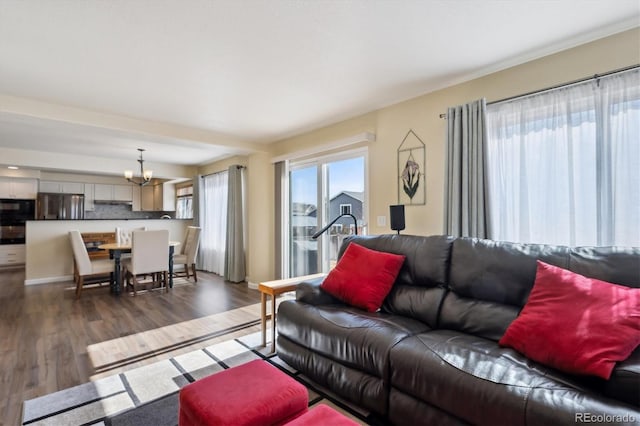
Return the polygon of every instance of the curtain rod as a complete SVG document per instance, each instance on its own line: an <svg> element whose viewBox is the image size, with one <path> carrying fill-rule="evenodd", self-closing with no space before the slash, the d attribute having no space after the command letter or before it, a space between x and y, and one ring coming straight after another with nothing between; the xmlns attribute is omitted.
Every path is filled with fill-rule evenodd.
<svg viewBox="0 0 640 426"><path fill-rule="evenodd" d="M229 171L227 170L220 170L222 171L214 172L204 175L200 175L201 179L202 178L225 172ZM246 166L240 165L236 165L234 166L238 169L242 169L247 167Z"/></svg>
<svg viewBox="0 0 640 426"><path fill-rule="evenodd" d="M488 102L487 105L490 105L502 103L542 93L561 88L569 87L592 80L596 80L610 75L622 73L640 68L640 64L629 66L600 74L596 74L592 76L583 78L569 82L529 92L522 94L509 97L494 101ZM445 113L438 116L446 120L448 114Z"/></svg>
<svg viewBox="0 0 640 426"><path fill-rule="evenodd" d="M557 89L562 88L568 87L582 83L592 80L597 80L603 77L611 75L625 72L634 70L640 67L640 63L635 65L611 71L601 74L594 74L593 76L587 77L569 82L530 92L523 94L510 97L486 103L489 105L501 103L533 95L538 94Z"/></svg>

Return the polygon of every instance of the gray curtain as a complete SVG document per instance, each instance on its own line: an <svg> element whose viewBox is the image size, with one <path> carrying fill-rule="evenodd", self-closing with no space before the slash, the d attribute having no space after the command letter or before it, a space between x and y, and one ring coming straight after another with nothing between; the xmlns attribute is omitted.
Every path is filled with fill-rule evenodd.
<svg viewBox="0 0 640 426"><path fill-rule="evenodd" d="M192 204L193 216L192 225L199 227L200 223L201 212L200 207L202 204L201 193L202 195L202 175L197 174L193 178L193 187ZM202 262L200 258L200 251L196 257L196 269L202 269Z"/></svg>
<svg viewBox="0 0 640 426"><path fill-rule="evenodd" d="M283 188L282 182L284 180L286 169L284 161L274 163L275 177L274 185L275 189L275 240L274 255L276 278L280 279L286 276L283 266L283 231L282 226L284 213L282 208L283 196L282 192Z"/></svg>
<svg viewBox="0 0 640 426"><path fill-rule="evenodd" d="M195 175L193 178L193 188L192 201L193 221L192 219L193 226L200 226L200 214L201 198L202 175Z"/></svg>
<svg viewBox="0 0 640 426"><path fill-rule="evenodd" d="M241 282L245 280L246 276L243 221L244 217L243 180L243 174L244 166L233 165L228 168L228 192L227 225L225 259L224 279L231 282Z"/></svg>
<svg viewBox="0 0 640 426"><path fill-rule="evenodd" d="M465 236L483 238L488 238L489 233L488 222L485 163L486 159L485 147L487 138L486 121L486 99L481 99L471 103L451 108L447 110L447 149L445 187L445 234L455 236Z"/></svg>

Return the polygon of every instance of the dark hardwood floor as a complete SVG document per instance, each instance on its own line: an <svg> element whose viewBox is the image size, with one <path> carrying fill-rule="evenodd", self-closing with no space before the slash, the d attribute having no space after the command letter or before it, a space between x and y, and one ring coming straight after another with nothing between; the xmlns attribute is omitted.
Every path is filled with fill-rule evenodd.
<svg viewBox="0 0 640 426"><path fill-rule="evenodd" d="M24 270L3 270L0 276L0 425L20 425L23 400L29 399L86 382L93 378L114 374L123 370L188 351L219 339L232 337L234 330L249 325L241 331L258 330L260 292L248 289L247 285L226 283L218 276L202 272L198 273L199 283L176 286L167 293L157 290L147 292L134 297L128 294L115 297L109 294L108 286L83 291L81 299L76 300L72 282L24 286Z"/></svg>

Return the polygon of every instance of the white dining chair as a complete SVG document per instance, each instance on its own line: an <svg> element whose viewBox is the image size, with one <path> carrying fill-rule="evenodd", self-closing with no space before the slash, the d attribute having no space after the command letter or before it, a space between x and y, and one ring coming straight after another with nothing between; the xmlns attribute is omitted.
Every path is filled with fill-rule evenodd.
<svg viewBox="0 0 640 426"><path fill-rule="evenodd" d="M102 276L109 274L111 282L113 280L114 264L112 260L104 259L90 260L86 247L79 230L73 230L69 232L70 240L74 257L76 277L76 297L79 298L83 288L85 278Z"/></svg>
<svg viewBox="0 0 640 426"><path fill-rule="evenodd" d="M146 227L130 228L116 227L115 236L117 244L124 244L128 245L131 244L132 238L132 233L135 231L143 230L142 231L146 230Z"/></svg>
<svg viewBox="0 0 640 426"><path fill-rule="evenodd" d="M196 259L199 246L201 231L201 227L188 226L186 235L181 254L174 255L173 260L174 266L177 264L183 264L184 266L185 273L187 280L189 277L189 267L192 267L192 272L195 282L197 282L196 263Z"/></svg>
<svg viewBox="0 0 640 426"><path fill-rule="evenodd" d="M160 283L165 285L166 291L168 291L169 247L169 230L151 230L149 231L135 231L132 233L131 252L131 258L123 259L123 273L128 286L130 283L130 279L133 280L133 287L134 295L136 295L136 287L140 284L137 279L137 275L150 274L154 277L154 283L156 277L161 276L158 280Z"/></svg>
<svg viewBox="0 0 640 426"><path fill-rule="evenodd" d="M131 245L132 237L132 233L135 231L142 230L143 232L147 228L143 226L144 227L131 228L115 227L115 233L116 243L118 244ZM121 253L121 259L131 258L131 253Z"/></svg>

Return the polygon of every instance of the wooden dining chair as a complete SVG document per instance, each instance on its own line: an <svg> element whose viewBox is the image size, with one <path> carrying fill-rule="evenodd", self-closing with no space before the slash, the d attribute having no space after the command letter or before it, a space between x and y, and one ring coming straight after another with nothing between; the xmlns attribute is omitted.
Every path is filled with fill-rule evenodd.
<svg viewBox="0 0 640 426"><path fill-rule="evenodd" d="M189 267L192 267L192 272L195 282L197 282L196 263L196 259L199 246L201 231L201 227L188 226L187 232L183 246L182 253L174 255L173 260L174 265L179 264L183 264L184 266L185 274L187 279L190 277L189 272Z"/></svg>
<svg viewBox="0 0 640 426"><path fill-rule="evenodd" d="M71 244L75 263L76 289L76 298L80 297L84 284L85 278L109 275L111 282L114 277L114 264L112 260L104 259L90 260L85 244L82 238L81 233L77 230L71 230L69 234Z"/></svg>
<svg viewBox="0 0 640 426"><path fill-rule="evenodd" d="M151 274L154 278L154 282L158 281L162 285L163 283L168 292L169 247L169 230L151 230L149 231L135 231L132 233L131 258L123 260L123 272L127 285L130 285L130 280L133 280L133 286L134 296L137 294L136 287L140 284L136 276L147 274Z"/></svg>

